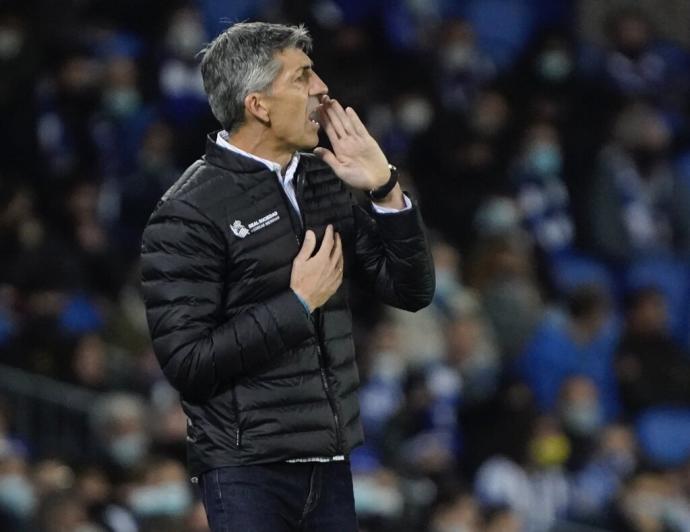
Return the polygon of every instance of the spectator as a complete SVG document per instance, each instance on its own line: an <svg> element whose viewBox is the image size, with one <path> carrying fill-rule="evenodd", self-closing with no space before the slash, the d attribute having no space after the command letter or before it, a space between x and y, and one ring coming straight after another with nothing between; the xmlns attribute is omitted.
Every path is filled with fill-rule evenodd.
<svg viewBox="0 0 690 532"><path fill-rule="evenodd" d="M94 133L99 145L100 161L102 175L115 179L135 171L137 148L141 143L143 133L152 119L152 111L145 104L140 86L140 71L135 57L124 55L114 55L106 60L100 107Z"/></svg>
<svg viewBox="0 0 690 532"><path fill-rule="evenodd" d="M506 506L517 513L525 531L546 531L559 519L566 515L568 500L568 487L567 478L562 468L569 455L570 449L569 441L552 419L542 417L534 424L528 446L528 452L524 461L517 463L503 456L495 456L486 461L478 471L475 481L475 491L481 504L487 507Z"/></svg>
<svg viewBox="0 0 690 532"><path fill-rule="evenodd" d="M118 189L106 191L113 196L106 199L114 205L110 220L113 237L127 260L131 261L139 251L138 237L142 232L151 211L164 192L173 184L175 178L180 172L176 166L174 151L175 142L173 129L162 122L152 122L144 133L138 150L136 170L129 175L122 178Z"/></svg>
<svg viewBox="0 0 690 532"><path fill-rule="evenodd" d="M175 460L165 459L157 460L153 459L145 465L143 476L139 482L135 482L127 497L128 503L141 526L150 526L154 523L161 528L166 521L169 526L176 526L179 518L184 516L191 508L193 504L192 493L187 481L187 474L181 463Z"/></svg>
<svg viewBox="0 0 690 532"><path fill-rule="evenodd" d="M92 413L93 430L97 437L98 444L109 473L113 479L120 480L129 476L136 467L142 465L146 458L150 443L150 435L148 430L147 407L140 397L122 393L115 393L108 395L103 395L99 402L94 405Z"/></svg>
<svg viewBox="0 0 690 532"><path fill-rule="evenodd" d="M633 418L642 410L651 406L665 404L674 404L680 406L690 406L690 391L687 385L690 378L690 358L687 349L677 343L670 334L668 311L664 295L655 288L643 288L629 295L627 307L626 328L617 350L616 361L616 370L622 404L627 415Z"/></svg>
<svg viewBox="0 0 690 532"><path fill-rule="evenodd" d="M451 308L452 302L463 292L467 290L462 284L460 267L461 259L457 249L444 241L440 240L432 244L432 249L436 278L436 291L431 305L413 314L395 309L387 309L387 314L390 318L398 339L396 343L396 352L411 366L428 363L442 357L445 347L445 342L443 330L443 322L452 312Z"/></svg>
<svg viewBox="0 0 690 532"><path fill-rule="evenodd" d="M475 530L480 529L482 522L481 513L477 501L470 493L458 495L447 503L439 505L431 516L431 532L447 532L460 529Z"/></svg>
<svg viewBox="0 0 690 532"><path fill-rule="evenodd" d="M604 426L604 412L596 385L590 378L582 376L568 377L563 383L559 393L557 412L561 426L571 442L572 451L568 464L570 469L579 470L591 454L601 431Z"/></svg>
<svg viewBox="0 0 690 532"><path fill-rule="evenodd" d="M203 46L207 39L200 13L192 7L184 7L174 11L168 25L165 38L162 62L159 68L159 85L162 98L163 115L175 126L176 133L182 134L186 140L189 133L185 128L188 123L196 124L208 109L200 71L196 62L196 55Z"/></svg>
<svg viewBox="0 0 690 532"><path fill-rule="evenodd" d="M437 88L444 110L464 113L469 111L472 102L476 101L479 90L489 82L496 74L496 69L490 58L478 47L473 29L468 21L456 19L451 19L443 25L439 33L439 45L436 50L437 72Z"/></svg>
<svg viewBox="0 0 690 532"><path fill-rule="evenodd" d="M553 412L557 404L558 392L567 378L580 375L589 377L594 384L601 399L605 419L614 419L618 412L617 394L614 370L614 355L619 336L611 311L610 303L600 288L585 286L574 291L568 298L568 310L566 316L551 315L546 317L532 339L518 362L521 374L534 393L537 403L544 412Z"/></svg>
<svg viewBox="0 0 690 532"><path fill-rule="evenodd" d="M690 520L690 506L679 490L677 485L669 481L669 475L663 473L641 472L628 480L616 504L616 514L613 525L616 530L678 530L685 531Z"/></svg>
<svg viewBox="0 0 690 532"><path fill-rule="evenodd" d="M94 134L94 117L100 103L101 89L101 69L97 60L87 51L77 51L65 54L57 66L54 82L43 86L38 107L38 141L48 178L59 181L75 174L91 171L97 167L97 146Z"/></svg>
<svg viewBox="0 0 690 532"><path fill-rule="evenodd" d="M658 40L649 17L641 10L635 7L613 10L606 23L608 46L603 58L602 80L611 89L617 93L629 96L643 96L648 97L667 108L678 105L680 92L687 90L686 53L669 43L665 43Z"/></svg>
<svg viewBox="0 0 690 532"><path fill-rule="evenodd" d="M532 335L542 316L543 310L542 298L536 276L536 267L530 252L529 243L518 229L518 220L515 205L508 200L493 202L481 230L486 231L491 224L497 226L497 234L484 236L477 244L468 266L468 285L478 291L483 307L496 335L499 351L507 358L516 357L522 350L524 345Z"/></svg>
<svg viewBox="0 0 690 532"><path fill-rule="evenodd" d="M690 211L686 208L690 203L690 190L675 175L669 160L671 133L658 112L646 105L635 104L624 108L616 120L612 142L601 151L599 162L599 172L591 196L591 224L596 249L606 257L621 261L630 260L640 256L676 254L686 259L690 251Z"/></svg>
<svg viewBox="0 0 690 532"><path fill-rule="evenodd" d="M632 430L627 426L614 424L606 427L600 432L595 449L577 471L573 472L570 481L570 503L569 516L576 521L603 527L609 525L609 509L626 481L636 470L638 458L637 444Z"/></svg>
<svg viewBox="0 0 690 532"><path fill-rule="evenodd" d="M681 1L653 4L657 12L590 1L576 8L608 14L601 47L583 41L566 1L399 2L362 0L149 2L62 2L23 0L0 5L0 109L3 117L0 183L0 355L2 363L29 371L25 380L0 370L0 531L66 529L82 532L208 532L205 512L178 467L184 457L186 420L151 351L139 292L138 251L141 231L153 206L200 150L201 134L213 129L203 94L195 53L230 20L257 19L307 24L317 43L315 60L333 96L361 111L370 132L391 153L406 189L419 191L424 220L440 235L434 251L438 288L432 305L422 313L383 313L361 293L355 339L361 343L361 408L368 446L351 456L361 529L385 532L444 531L463 526L490 532L539 529L518 506L536 498L544 515L603 530L687 530L690 476L686 465L651 471L628 423L649 407L689 407L690 356L680 317L669 322L665 296L646 285L625 296L623 337L617 332L618 275L639 258L670 258L685 272L690 260L689 98L688 43L663 41L669 13L684 21L689 8ZM591 252L593 263L616 267L600 291L611 295L611 301L588 289L569 294L551 280L548 257L575 249ZM23 395L37 373L98 394L91 423L95 443L72 450L83 429L79 409L45 411L43 379L36 398ZM144 515L162 495L186 509L176 515ZM54 438L41 416L60 424L69 438ZM554 418L532 430L539 411ZM546 20L559 25L540 30ZM562 297L572 301L560 312Z"/></svg>
<svg viewBox="0 0 690 532"><path fill-rule="evenodd" d="M571 216L568 191L562 179L563 166L562 159L562 151L557 132L553 126L547 123L538 123L529 128L525 135L525 144L521 155L514 169L512 178L516 188L516 195L523 222L541 252L549 255L571 250L574 243L574 224Z"/></svg>
<svg viewBox="0 0 690 532"><path fill-rule="evenodd" d="M29 477L29 466L25 460L18 455L5 451L0 456L0 523L3 529L18 532L27 528L34 510L40 502Z"/></svg>

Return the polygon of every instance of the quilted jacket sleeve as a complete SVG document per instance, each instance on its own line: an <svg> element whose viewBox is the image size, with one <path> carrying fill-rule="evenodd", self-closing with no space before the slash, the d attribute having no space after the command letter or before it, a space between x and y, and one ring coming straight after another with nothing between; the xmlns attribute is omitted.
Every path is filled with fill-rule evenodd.
<svg viewBox="0 0 690 532"><path fill-rule="evenodd" d="M389 305L410 311L416 311L430 304L435 290L435 278L433 262L419 211L415 204L411 209L393 214L384 214L369 212L360 206L354 206L354 216L357 229L356 244L357 273L362 287L376 294L381 301Z"/></svg>
<svg viewBox="0 0 690 532"><path fill-rule="evenodd" d="M225 318L223 296L227 265L226 242L218 227L192 206L180 200L167 200L152 216L143 234L141 259L143 295L154 351L167 378L187 401L202 401L218 393L236 377L250 373L314 334L313 325L295 294L289 289L257 304L247 307L230 319Z"/></svg>

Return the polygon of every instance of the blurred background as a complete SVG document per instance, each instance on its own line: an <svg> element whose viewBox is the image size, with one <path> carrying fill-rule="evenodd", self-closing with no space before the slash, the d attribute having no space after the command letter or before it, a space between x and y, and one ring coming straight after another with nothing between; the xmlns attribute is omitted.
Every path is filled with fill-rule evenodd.
<svg viewBox="0 0 690 532"><path fill-rule="evenodd" d="M252 20L307 24L315 40L315 67L335 97L357 109L419 203L432 236L438 288L432 306L414 315L377 306L363 293L353 293L360 369L362 416L368 443L352 454L356 504L363 532L688 531L690 526L690 3L686 0L319 0L309 1L247 0L2 0L0 8L0 531L66 532L201 532L207 530L203 509L185 471L185 418L151 351L138 284L138 254L141 230L160 196L203 150L206 133L216 129L203 90L195 53L231 21Z"/></svg>

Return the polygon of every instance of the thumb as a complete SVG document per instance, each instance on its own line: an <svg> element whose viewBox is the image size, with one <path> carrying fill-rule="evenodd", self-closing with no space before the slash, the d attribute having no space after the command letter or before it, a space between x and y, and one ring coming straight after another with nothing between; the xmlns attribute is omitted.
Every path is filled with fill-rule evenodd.
<svg viewBox="0 0 690 532"><path fill-rule="evenodd" d="M331 168L335 169L340 166L340 164L333 152L326 148L318 147L313 150L315 155L328 164Z"/></svg>
<svg viewBox="0 0 690 532"><path fill-rule="evenodd" d="M312 255L316 245L316 238L315 233L311 230L307 230L305 234L303 243L301 248L299 252L295 258L295 261L299 261L303 262L309 259Z"/></svg>

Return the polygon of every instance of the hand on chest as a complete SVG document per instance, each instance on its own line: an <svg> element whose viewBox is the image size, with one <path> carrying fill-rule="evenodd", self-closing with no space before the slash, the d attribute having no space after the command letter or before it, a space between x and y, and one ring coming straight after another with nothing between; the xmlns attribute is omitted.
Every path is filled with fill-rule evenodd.
<svg viewBox="0 0 690 532"><path fill-rule="evenodd" d="M351 205L347 193L339 187L306 185L297 192L298 213L276 179L254 187L233 199L226 208L224 224L227 244L227 280L230 300L257 301L286 289L289 284L292 262L301 247L304 232L307 228L315 231L319 245L327 225L332 224L341 237L346 258L345 265L347 270L350 255L354 252L354 225Z"/></svg>

